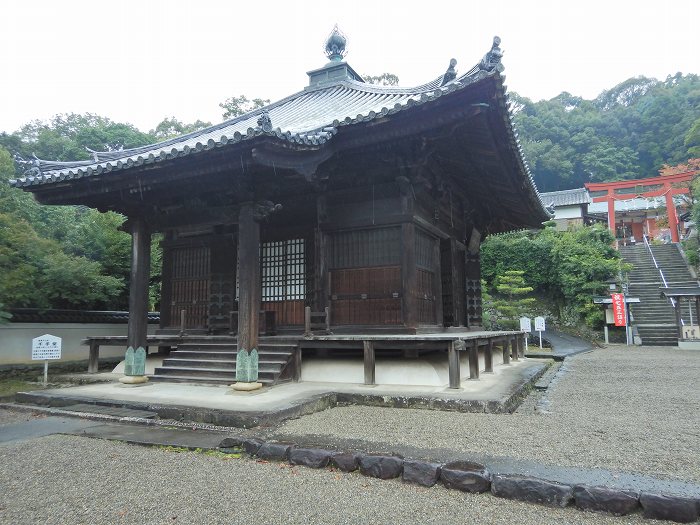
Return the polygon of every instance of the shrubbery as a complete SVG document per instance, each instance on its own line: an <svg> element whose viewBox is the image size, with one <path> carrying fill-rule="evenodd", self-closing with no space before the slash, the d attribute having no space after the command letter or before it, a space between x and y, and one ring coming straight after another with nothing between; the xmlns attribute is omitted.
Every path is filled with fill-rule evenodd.
<svg viewBox="0 0 700 525"><path fill-rule="evenodd" d="M592 302L593 295L603 295L607 293L607 281L617 276L623 264L618 253L613 247L613 237L609 230L602 225L579 227L562 233L551 226L539 231L523 231L488 237L482 245L481 259L482 265L482 277L495 294L498 277L512 270L522 270L524 282L529 285L554 309L559 321L563 324L574 324L584 322L591 327L599 327L603 321L603 310Z"/></svg>

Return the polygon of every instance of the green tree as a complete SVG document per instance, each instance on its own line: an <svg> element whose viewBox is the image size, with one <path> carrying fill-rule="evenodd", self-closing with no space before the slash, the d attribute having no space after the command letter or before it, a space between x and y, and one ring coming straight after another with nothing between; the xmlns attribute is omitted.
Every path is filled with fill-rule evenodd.
<svg viewBox="0 0 700 525"><path fill-rule="evenodd" d="M523 271L524 281L533 286L537 295L552 305L557 316L565 323L584 322L594 328L602 321L600 309L593 305L591 296L605 294L608 279L615 277L622 268L618 252L612 248L613 237L608 229L602 226L585 226L562 232L550 227L535 232L525 231L487 237L481 248L482 276L489 286L497 286L499 277L512 270Z"/></svg>
<svg viewBox="0 0 700 525"><path fill-rule="evenodd" d="M113 151L130 148L152 143L154 139L148 134L140 131L130 124L116 123L107 118L91 114L71 114L58 114L47 122L37 120L25 125L17 132L11 136L6 135L2 137L2 144L27 158L34 154L41 159L65 161L89 159L91 155L87 149L98 151Z"/></svg>
<svg viewBox="0 0 700 525"><path fill-rule="evenodd" d="M183 123L174 117L166 117L154 129L149 132L152 137L157 141L161 141L197 131L204 129L213 125L209 122L204 122L200 120L187 124Z"/></svg>
<svg viewBox="0 0 700 525"><path fill-rule="evenodd" d="M664 164L676 164L688 159L688 151L700 138L694 138L693 126L700 118L700 76L677 73L663 81L642 77L629 79L603 93L593 100L585 100L565 92L549 100L534 102L515 93L510 95L516 125L524 151L539 189L543 192L580 187L587 182L602 182L654 176Z"/></svg>
<svg viewBox="0 0 700 525"><path fill-rule="evenodd" d="M497 324L506 328L514 329L518 327L518 319L529 312L536 299L532 297L525 296L534 290L534 288L526 284L524 277L525 272L522 270L507 270L502 274L497 276L495 280L495 288L498 294L492 303L492 311L494 315L492 322L496 320Z"/></svg>
<svg viewBox="0 0 700 525"><path fill-rule="evenodd" d="M685 136L684 141L684 145L687 149L688 155L692 157L700 157L700 118L698 118L692 125L688 132Z"/></svg>
<svg viewBox="0 0 700 525"><path fill-rule="evenodd" d="M255 98L251 100L244 95L239 95L241 96L228 98L223 102L218 105L225 111L222 115L223 120L231 119L250 112L267 105L270 103L270 99L265 99Z"/></svg>

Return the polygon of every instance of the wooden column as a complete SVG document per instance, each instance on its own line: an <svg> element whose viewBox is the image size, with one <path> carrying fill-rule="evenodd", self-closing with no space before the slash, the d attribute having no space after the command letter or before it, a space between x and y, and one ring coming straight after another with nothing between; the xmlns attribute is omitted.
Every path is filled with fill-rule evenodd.
<svg viewBox="0 0 700 525"><path fill-rule="evenodd" d="M677 329L678 339L682 339L683 335L682 331L681 316L681 309L680 311L681 306L680 297L677 297L675 304L675 313Z"/></svg>
<svg viewBox="0 0 700 525"><path fill-rule="evenodd" d="M89 352L88 369L88 373L97 373L99 368L99 345L95 340L91 340L89 344Z"/></svg>
<svg viewBox="0 0 700 525"><path fill-rule="evenodd" d="M479 379L479 369L478 346L478 340L474 340L468 347L468 354L470 375L470 379Z"/></svg>
<svg viewBox="0 0 700 525"><path fill-rule="evenodd" d="M487 345L485 353L485 373L493 373L493 339L489 339Z"/></svg>
<svg viewBox="0 0 700 525"><path fill-rule="evenodd" d="M417 301L418 275L416 266L415 247L415 225L412 223L404 223L402 226L402 275L403 279L402 302L402 306L403 322L406 327L415 328L418 326L418 308Z"/></svg>
<svg viewBox="0 0 700 525"><path fill-rule="evenodd" d="M509 365L510 363L510 354L511 338L507 337L506 337L503 342L502 347L502 352L503 364L505 365Z"/></svg>
<svg viewBox="0 0 700 525"><path fill-rule="evenodd" d="M244 349L250 351L258 346L259 316L261 305L260 260L260 227L254 216L254 202L242 203L239 213L239 241L238 245L239 255L239 282L238 349Z"/></svg>
<svg viewBox="0 0 700 525"><path fill-rule="evenodd" d="M450 340L448 348L448 362L449 368L448 372L449 378L449 388L454 389L460 389L460 364L458 346L457 342Z"/></svg>
<svg viewBox="0 0 700 525"><path fill-rule="evenodd" d="M315 311L322 311L325 307L329 305L329 275L327 257L327 253L328 235L321 229L321 225L327 220L327 200L325 194L319 194L316 201L317 207L317 224L315 230L315 240L314 244L315 256L314 286L316 293L315 297L313 298Z"/></svg>
<svg viewBox="0 0 700 525"><path fill-rule="evenodd" d="M434 291L435 297L434 304L436 323L439 326L444 326L444 317L442 291L442 276L440 239L436 239L434 242L433 254L434 268Z"/></svg>
<svg viewBox="0 0 700 525"><path fill-rule="evenodd" d="M150 257L151 235L145 219L141 217L133 217L128 220L127 226L131 236L132 244L129 301L129 313L127 337L127 345L136 349L140 347L146 348L147 336L148 308L148 291L150 271Z"/></svg>
<svg viewBox="0 0 700 525"><path fill-rule="evenodd" d="M375 385L375 355L374 342L366 340L363 341L364 357L364 385Z"/></svg>
<svg viewBox="0 0 700 525"><path fill-rule="evenodd" d="M302 367L302 349L300 345L297 345L294 355L293 360L294 358L294 365L293 380L296 382L300 381L301 377Z"/></svg>
<svg viewBox="0 0 700 525"><path fill-rule="evenodd" d="M515 361L519 361L520 351L520 347L522 339L522 337L520 336L515 336L512 342L512 359Z"/></svg>

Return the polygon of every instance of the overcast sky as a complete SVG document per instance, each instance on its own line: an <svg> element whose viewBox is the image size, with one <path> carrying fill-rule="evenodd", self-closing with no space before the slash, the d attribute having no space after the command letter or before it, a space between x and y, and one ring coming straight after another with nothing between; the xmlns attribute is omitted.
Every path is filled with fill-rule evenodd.
<svg viewBox="0 0 700 525"><path fill-rule="evenodd" d="M662 79L677 72L700 74L700 0L668 0L656 3L639 0L478 1L349 1L345 2L125 0L117 2L12 0L3 4L3 23L0 32L0 131L12 132L33 119L47 119L56 114L92 112L149 131L167 115L189 122L200 119L214 123L221 121L219 102L238 94L275 100L298 91L308 84L306 72L324 65L323 44L336 22L349 39L347 62L361 74L395 73L403 86L419 85L443 74L451 58L457 59L460 73L470 69L489 49L494 35L501 36L507 88L535 100L548 99L564 91L590 99L630 77L642 75Z"/></svg>

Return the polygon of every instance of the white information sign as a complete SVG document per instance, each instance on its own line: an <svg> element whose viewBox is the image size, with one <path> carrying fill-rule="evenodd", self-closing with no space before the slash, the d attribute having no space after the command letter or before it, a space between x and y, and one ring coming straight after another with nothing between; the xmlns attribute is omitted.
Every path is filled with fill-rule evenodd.
<svg viewBox="0 0 700 525"><path fill-rule="evenodd" d="M32 360L55 360L61 358L61 346L62 342L61 338L47 334L45 334L32 340Z"/></svg>
<svg viewBox="0 0 700 525"><path fill-rule="evenodd" d="M535 331L542 332L540 331L545 331L545 318L540 316L539 316L534 319L535 329Z"/></svg>
<svg viewBox="0 0 700 525"><path fill-rule="evenodd" d="M520 330L529 333L532 331L531 319L527 317L521 317L520 320Z"/></svg>

